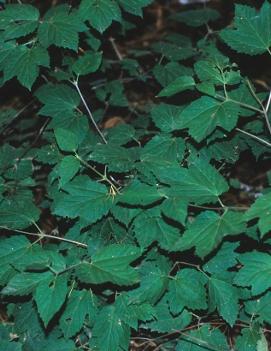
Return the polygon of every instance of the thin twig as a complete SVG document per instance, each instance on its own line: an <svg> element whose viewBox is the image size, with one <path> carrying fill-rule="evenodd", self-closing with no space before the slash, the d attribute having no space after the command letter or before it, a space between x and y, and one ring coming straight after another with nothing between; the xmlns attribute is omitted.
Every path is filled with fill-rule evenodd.
<svg viewBox="0 0 271 351"><path fill-rule="evenodd" d="M243 130L239 128L236 128L236 130L244 134L249 136L254 139L266 145L266 146L271 147L271 143L270 143L263 139L255 135Z"/></svg>
<svg viewBox="0 0 271 351"><path fill-rule="evenodd" d="M65 238L47 234L43 233L45 232L38 233L34 233L16 229L12 229L4 226L0 226L0 228L10 231L12 231L27 235L38 237L42 239L43 238L53 239L56 240L70 243L81 247L86 248L88 247L87 244L73 240Z"/></svg>
<svg viewBox="0 0 271 351"><path fill-rule="evenodd" d="M16 163L15 163L5 169L7 170L14 167L16 168L19 163L27 154L33 147L37 142L45 130L50 120L49 117L42 126L39 131L39 132L32 143L28 146L18 158L16 158Z"/></svg>
<svg viewBox="0 0 271 351"><path fill-rule="evenodd" d="M257 102L258 102L262 109L262 112L266 121L267 127L270 134L271 134L271 127L270 122L268 116L268 111L270 103L271 97L271 91L270 91L267 103L265 108L262 102L257 95L254 90L253 87L248 79L246 81L251 93Z"/></svg>
<svg viewBox="0 0 271 351"><path fill-rule="evenodd" d="M254 90L252 85L250 81L248 80L250 79L246 79L246 82L250 91L254 98L262 108L263 110L263 105L261 101Z"/></svg>
<svg viewBox="0 0 271 351"><path fill-rule="evenodd" d="M183 261L177 261L173 266L170 271L170 273L174 270L177 265L182 265L195 268L196 269L203 274L209 279L209 275L204 271L201 269L199 265ZM172 277L171 275L170 278L174 279L173 275Z"/></svg>
<svg viewBox="0 0 271 351"><path fill-rule="evenodd" d="M218 201L222 208L226 210L228 209L223 203L221 199L218 197L217 196L218 200Z"/></svg>
<svg viewBox="0 0 271 351"><path fill-rule="evenodd" d="M199 265L188 262L183 261L179 261L178 264L179 264L195 268L201 271L202 272L204 272L200 269ZM205 271L204 273L206 274Z"/></svg>
<svg viewBox="0 0 271 351"><path fill-rule="evenodd" d="M84 160L75 152L75 156L83 165L91 170L98 175L101 179L101 181L105 181L113 188L116 193L119 193L119 190L115 185L106 175L107 174L103 174L96 169L96 168L92 166L87 162Z"/></svg>
<svg viewBox="0 0 271 351"><path fill-rule="evenodd" d="M232 102L241 106L242 107L244 107L259 113L262 114L264 113L263 110L257 108L252 105L247 104L240 101L235 100L231 98L230 97L226 98L223 96L218 94L217 93L215 97L222 100L226 102L226 101L228 102Z"/></svg>
<svg viewBox="0 0 271 351"><path fill-rule="evenodd" d="M224 207L219 207L205 206L193 204L189 203L188 206L203 209L210 210L225 211L227 209L239 211L245 211L250 208L246 206L230 206L224 205Z"/></svg>
<svg viewBox="0 0 271 351"><path fill-rule="evenodd" d="M123 59L123 57L118 48L115 42L115 39L111 37L110 36L109 40L117 57L120 60L118 61L122 61Z"/></svg>
<svg viewBox="0 0 271 351"><path fill-rule="evenodd" d="M102 139L105 144L107 144L107 141L101 131L96 122L88 105L80 89L78 84L78 80L74 80L76 81L70 81L75 87L86 109L91 122Z"/></svg>
<svg viewBox="0 0 271 351"><path fill-rule="evenodd" d="M34 103L34 100L32 100L28 103L18 111L16 111L15 115L9 120L7 124L6 124L1 132L1 134L3 134L12 122L16 119L30 106Z"/></svg>
<svg viewBox="0 0 271 351"><path fill-rule="evenodd" d="M271 100L271 92L270 90L268 100L266 105L265 108L266 112L268 112L270 106Z"/></svg>
<svg viewBox="0 0 271 351"><path fill-rule="evenodd" d="M268 114L269 109L271 101L271 91L270 91L267 103L265 107L264 108L264 114L267 126L270 134L271 134L271 127Z"/></svg>

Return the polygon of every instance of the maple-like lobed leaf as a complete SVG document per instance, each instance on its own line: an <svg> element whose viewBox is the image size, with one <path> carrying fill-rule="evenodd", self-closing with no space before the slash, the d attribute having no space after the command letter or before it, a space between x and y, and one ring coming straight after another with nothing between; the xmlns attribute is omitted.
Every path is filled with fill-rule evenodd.
<svg viewBox="0 0 271 351"><path fill-rule="evenodd" d="M238 52L253 55L261 54L267 51L270 53L271 39L271 30L270 26L271 18L271 4L266 0L259 11L249 6L240 4L236 5L235 10L234 29L223 29L220 36L230 47Z"/></svg>

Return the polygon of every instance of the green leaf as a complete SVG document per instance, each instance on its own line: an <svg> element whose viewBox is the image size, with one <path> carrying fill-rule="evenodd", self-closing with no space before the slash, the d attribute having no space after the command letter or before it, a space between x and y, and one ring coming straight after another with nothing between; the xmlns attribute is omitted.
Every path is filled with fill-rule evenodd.
<svg viewBox="0 0 271 351"><path fill-rule="evenodd" d="M63 338L59 338L55 333L55 335L51 333L50 337L48 338L43 339L39 342L38 343L34 336L33 345L33 349L31 349L31 351L37 347L41 350L54 351L54 350L61 351L74 351L76 350L76 346L72 340L66 340Z"/></svg>
<svg viewBox="0 0 271 351"><path fill-rule="evenodd" d="M105 145L101 144L96 145L93 152L90 156L90 159L100 163L107 164L110 171L115 172L126 172L130 170L134 167L135 160L137 159L137 153L135 148L130 148L128 149L121 146L113 145L109 143Z"/></svg>
<svg viewBox="0 0 271 351"><path fill-rule="evenodd" d="M258 103L251 91L251 90L246 83L242 83L238 88L234 89L229 92L229 98L235 101L241 105L249 105L258 108ZM240 106L240 116L250 116L255 115L255 111L254 111L243 106ZM262 101L263 97L256 93L255 88L254 90L254 94ZM252 86L252 83L249 84Z"/></svg>
<svg viewBox="0 0 271 351"><path fill-rule="evenodd" d="M128 350L130 334L130 328L124 323L122 321L116 306L110 305L102 308L102 309L97 317L92 331L94 340L93 341L94 345L98 347L99 351L109 351L124 350Z"/></svg>
<svg viewBox="0 0 271 351"><path fill-rule="evenodd" d="M122 206L116 205L112 207L111 212L114 217L120 222L128 226L129 224L135 216L141 212L141 209L135 208L127 208Z"/></svg>
<svg viewBox="0 0 271 351"><path fill-rule="evenodd" d="M122 0L117 0L117 1L119 4L125 11L130 13L134 15L142 17L143 13L142 12L142 8L145 7L153 2L153 0L128 0L130 1Z"/></svg>
<svg viewBox="0 0 271 351"><path fill-rule="evenodd" d="M74 218L79 217L85 220L90 224L95 222L103 216L106 215L113 204L111 199L109 198L106 186L90 179L86 176L77 176L74 180L63 186L64 193L59 193L55 199L54 204L54 214L65 217Z"/></svg>
<svg viewBox="0 0 271 351"><path fill-rule="evenodd" d="M23 345L21 343L17 342L4 340L0 340L0 347L2 350L9 351L20 351L24 350L22 348Z"/></svg>
<svg viewBox="0 0 271 351"><path fill-rule="evenodd" d="M238 160L240 156L241 150L239 146L236 142L229 143L227 139L226 141L222 142L217 142L210 144L205 151L207 156L208 154L208 158L223 162L223 161L228 163L233 164Z"/></svg>
<svg viewBox="0 0 271 351"><path fill-rule="evenodd" d="M180 313L185 307L189 308L193 310L199 310L207 308L206 297L206 290L204 286L207 282L207 278L200 272L193 269L186 268L180 270L172 280L170 281L167 296L169 302L170 310L175 314Z"/></svg>
<svg viewBox="0 0 271 351"><path fill-rule="evenodd" d="M86 33L85 31L86 39L87 37L86 41L90 48L94 50L95 51L97 51L101 46L101 40L97 38L94 34L89 31L87 31Z"/></svg>
<svg viewBox="0 0 271 351"><path fill-rule="evenodd" d="M27 227L31 225L39 219L40 212L38 208L33 204L32 199L25 199L22 197L19 204L14 198L12 201L3 201L0 205L0 226L11 229L22 229ZM20 196L19 199L20 201Z"/></svg>
<svg viewBox="0 0 271 351"><path fill-rule="evenodd" d="M173 81L179 77L183 75L189 76L193 75L193 70L189 67L187 67L176 62L170 62L165 65L157 64L153 69L153 73L157 81L164 87L168 85Z"/></svg>
<svg viewBox="0 0 271 351"><path fill-rule="evenodd" d="M2 266L0 274L0 286L5 286L16 273L16 271L10 264L9 264L2 265Z"/></svg>
<svg viewBox="0 0 271 351"><path fill-rule="evenodd" d="M236 346L238 351L257 351L257 344L261 337L259 332L257 329L253 328L244 328L242 331L242 335L239 335L236 339Z"/></svg>
<svg viewBox="0 0 271 351"><path fill-rule="evenodd" d="M76 11L70 11L70 8L67 4L51 7L45 15L39 27L38 32L38 38L41 44L47 49L50 45L55 45L59 47L68 48L72 50L77 51L78 47L79 37L78 33L84 31L86 27Z"/></svg>
<svg viewBox="0 0 271 351"><path fill-rule="evenodd" d="M151 117L156 126L162 131L165 132L171 132L177 129L180 129L181 122L180 117L181 113L183 109L181 107L173 105L170 105L162 103L163 104L156 105L152 108L151 113Z"/></svg>
<svg viewBox="0 0 271 351"><path fill-rule="evenodd" d="M106 135L108 142L112 145L114 144L119 146L124 145L130 141L135 139L135 130L133 126L129 124L122 124L122 123L117 125L113 128L109 128Z"/></svg>
<svg viewBox="0 0 271 351"><path fill-rule="evenodd" d="M0 69L3 70L4 76L4 82L8 81L14 77L18 77L17 78L21 84L30 90L33 84L37 78L39 74L39 66L49 67L49 57L48 53L45 49L38 45L28 48L27 46L21 45L18 46L12 43L7 45L0 45L0 52L2 56L2 63L0 59Z"/></svg>
<svg viewBox="0 0 271 351"><path fill-rule="evenodd" d="M260 340L258 340L257 345L257 351L269 351L269 345L263 330L262 329L261 336Z"/></svg>
<svg viewBox="0 0 271 351"><path fill-rule="evenodd" d="M168 276L170 267L166 260L155 251L156 256L154 260L148 261L143 261L143 262L139 269L140 277L140 286L137 288L129 292L129 298L132 303L142 303L146 302L154 304L159 300L164 293L167 288L169 280Z"/></svg>
<svg viewBox="0 0 271 351"><path fill-rule="evenodd" d="M172 219L185 225L185 221L187 216L187 202L182 199L182 197L173 197L175 196L168 198L164 201L163 202L161 206L161 210L165 216L166 216Z"/></svg>
<svg viewBox="0 0 271 351"><path fill-rule="evenodd" d="M68 111L64 114L66 115L60 114L54 115L55 118L52 119L50 123L50 127L55 128L53 129L60 128L67 129L71 131L75 134L76 138L76 143L81 144L84 140L88 132L90 137L92 137L93 143L95 143L97 139L97 136L95 136L90 132L88 118L84 115L80 115L78 112ZM51 144L51 149L55 146ZM49 162L51 161L46 161Z"/></svg>
<svg viewBox="0 0 271 351"><path fill-rule="evenodd" d="M141 183L139 180L135 179L136 180L132 181L130 185L126 187L124 192L121 193L118 199L118 201L122 203L126 203L130 205L138 205L145 206L149 204L153 203L160 199L164 196L163 194L158 191L160 190L153 186L150 186L144 183Z"/></svg>
<svg viewBox="0 0 271 351"><path fill-rule="evenodd" d="M267 51L270 53L269 49L271 44L271 30L270 26L271 18L271 7L269 2L266 0L259 11L246 5L237 4L235 8L234 29L225 29L220 34L221 38L233 49L240 53L243 53L253 55L261 54Z"/></svg>
<svg viewBox="0 0 271 351"><path fill-rule="evenodd" d="M236 265L237 264L237 260L239 256L239 253L236 253L235 250L239 245L239 243L237 243L225 242L220 248L216 255L209 260L203 267L204 270L212 274L220 277L222 274L222 276L226 273L227 275L227 269L232 267Z"/></svg>
<svg viewBox="0 0 271 351"><path fill-rule="evenodd" d="M240 82L240 75L239 71L233 70L234 67L229 64L229 59L224 57L211 57L206 60L200 60L195 63L194 68L197 75L201 81L205 83L207 82L212 83L216 85L228 85L226 84L232 85L236 84Z"/></svg>
<svg viewBox="0 0 271 351"><path fill-rule="evenodd" d="M79 76L82 75L86 75L90 73L96 72L100 66L102 61L102 53L100 52L94 52L88 51L84 53L84 55L79 57L72 66L72 70Z"/></svg>
<svg viewBox="0 0 271 351"><path fill-rule="evenodd" d="M189 38L182 35L178 35L178 39L176 41L170 42L160 41L162 42L155 42L152 46L152 47L155 52L160 54L166 57L168 60L173 61L178 61L185 60L189 58L194 56L196 52L194 48L192 46L191 41Z"/></svg>
<svg viewBox="0 0 271 351"><path fill-rule="evenodd" d="M174 14L170 17L174 20L185 24L192 27L199 27L203 25L208 23L208 22L217 20L220 16L218 11L214 10L215 9L204 7L206 8L193 10L183 11L179 13L175 14Z"/></svg>
<svg viewBox="0 0 271 351"><path fill-rule="evenodd" d="M68 289L67 288L67 277L63 274L55 277L42 282L37 286L36 291L34 296L40 316L46 328L52 318L64 303Z"/></svg>
<svg viewBox="0 0 271 351"><path fill-rule="evenodd" d="M145 181L153 185L157 184L157 175L163 167L168 167L173 165L177 165L183 158L185 154L185 148L184 141L180 138L169 137L167 136L163 137L155 136L142 150L141 148L140 162L136 163L136 167L140 174L141 174L140 178Z"/></svg>
<svg viewBox="0 0 271 351"><path fill-rule="evenodd" d="M52 84L46 84L39 88L35 94L38 98L44 105L39 112L40 116L41 115L60 118L68 114L69 116L73 115L74 111L80 103L80 98L76 91L67 85L61 84L54 85Z"/></svg>
<svg viewBox="0 0 271 351"><path fill-rule="evenodd" d="M8 40L25 36L35 31L38 25L39 16L39 12L37 8L31 5L23 4L6 4L5 9L0 12L0 30L4 31L3 39Z"/></svg>
<svg viewBox="0 0 271 351"><path fill-rule="evenodd" d="M140 164L137 164L137 168L144 174L151 173L155 175L156 173L156 167L160 165L164 165L165 163L170 164L176 161L179 161L183 159L185 152L185 144L183 138L176 138L170 135L166 134L158 134L151 139L140 151Z"/></svg>
<svg viewBox="0 0 271 351"><path fill-rule="evenodd" d="M1 243L0 248L0 261L1 265L10 264L14 261L18 260L26 251L30 245L31 245L29 241L25 236L21 235L16 235L9 238L2 239L0 242Z"/></svg>
<svg viewBox="0 0 271 351"><path fill-rule="evenodd" d="M230 100L222 102L207 96L202 96L202 97L194 101L188 106L183 110L179 116L179 123L177 129L181 129L188 128L191 135L194 139L198 142L202 141L205 137L212 133L217 127L221 127L227 131L231 131L235 126L238 120L239 108L238 104L234 103Z"/></svg>
<svg viewBox="0 0 271 351"><path fill-rule="evenodd" d="M238 234L244 231L245 229L244 223L242 221L242 217L239 213L231 211L227 211L221 216L214 212L208 211L204 211L198 216L196 218L184 233L183 235L175 245L181 250L185 250L195 246L197 255L202 258L206 256L218 246L226 235L233 235Z"/></svg>
<svg viewBox="0 0 271 351"><path fill-rule="evenodd" d="M55 131L54 131L57 143L60 149L64 151L69 151L73 152L77 150L78 146L78 142L76 134L69 130L62 128L56 128Z"/></svg>
<svg viewBox="0 0 271 351"><path fill-rule="evenodd" d="M112 106L116 106L127 107L129 104L125 94L125 90L123 82L120 80L111 80L113 81L108 81L107 84L97 88L95 91L97 98L101 101Z"/></svg>
<svg viewBox="0 0 271 351"><path fill-rule="evenodd" d="M72 292L68 299L66 308L60 320L60 325L66 339L74 336L82 328L87 315L88 315L90 320L94 322L97 312L96 300L91 291L83 290L79 291L75 290Z"/></svg>
<svg viewBox="0 0 271 351"><path fill-rule="evenodd" d="M129 266L129 264L139 257L141 256L141 250L135 246L129 245L112 244L102 249L93 255L90 263L86 261L80 264L76 270L76 274L82 282L93 284L101 284L107 282L111 282L120 285L131 285L138 282L138 275L134 269Z"/></svg>
<svg viewBox="0 0 271 351"><path fill-rule="evenodd" d="M32 293L39 284L50 279L52 279L53 276L51 272L37 273L33 273L23 272L25 273L20 273L15 275L9 282L7 286L1 291L2 294L9 295L21 295L19 296L26 295Z"/></svg>
<svg viewBox="0 0 271 351"><path fill-rule="evenodd" d="M215 96L216 93L214 84L210 82L206 81L208 82L203 82L196 84L196 89L200 92L205 95Z"/></svg>
<svg viewBox="0 0 271 351"><path fill-rule="evenodd" d="M191 202L203 203L217 201L217 197L228 190L228 185L224 178L220 175L218 171L209 164L204 159L198 158L190 165L188 169L172 166L167 167L166 165L157 172L157 177L161 182L172 186L166 192L167 196L180 196L185 200Z"/></svg>
<svg viewBox="0 0 271 351"><path fill-rule="evenodd" d="M186 333L178 343L176 351L207 351L211 350L220 351L229 351L229 347L227 343L226 339L223 333L217 328L213 329L207 324L190 332Z"/></svg>
<svg viewBox="0 0 271 351"><path fill-rule="evenodd" d="M231 284L223 280L218 279L211 276L208 283L209 301L209 307L212 312L216 308L224 320L229 323L232 328L235 323L238 315L239 310L238 297L238 289Z"/></svg>
<svg viewBox="0 0 271 351"><path fill-rule="evenodd" d="M39 245L36 245L32 244L27 247L19 259L16 259L13 263L12 261L12 266L18 271L28 270L35 271L43 271L48 268L48 265L53 262L51 257L52 251L48 250L46 250Z"/></svg>
<svg viewBox="0 0 271 351"><path fill-rule="evenodd" d="M150 210L148 211L146 210L136 217L133 223L134 233L135 231L135 236L141 248L144 249L151 245L153 242L157 242L160 247L166 250L171 251L175 251L175 245L180 236L179 230L171 226L164 222L158 210L158 212Z"/></svg>
<svg viewBox="0 0 271 351"><path fill-rule="evenodd" d="M158 95L158 97L168 97L176 94L186 90L190 90L194 88L195 84L193 77L189 76L182 76L177 78L168 85L163 89L162 89Z"/></svg>
<svg viewBox="0 0 271 351"><path fill-rule="evenodd" d="M190 324L192 318L191 313L184 309L180 315L175 316L170 312L169 307L164 297L159 303L155 305L155 312L156 316L155 320L150 322L146 323L144 327L158 333L173 333L177 330L182 330Z"/></svg>
<svg viewBox="0 0 271 351"><path fill-rule="evenodd" d="M61 161L58 168L58 174L60 178L59 183L60 187L64 186L67 183L71 180L78 171L80 167L80 161L76 158L75 157L70 155L71 156L65 156Z"/></svg>
<svg viewBox="0 0 271 351"><path fill-rule="evenodd" d="M245 253L239 256L238 260L242 263L243 267L238 271L234 279L234 283L239 286L246 287L251 286L251 291L252 295L257 295L262 293L271 287L271 258L270 254L253 251L254 252Z"/></svg>
<svg viewBox="0 0 271 351"><path fill-rule="evenodd" d="M141 303L139 304L130 302L126 295L122 294L116 300L115 304L122 321L128 325L130 327L136 330L138 327L139 321L146 321L150 320L154 318L155 314L154 308L148 303Z"/></svg>
<svg viewBox="0 0 271 351"><path fill-rule="evenodd" d="M102 33L110 26L113 20L117 21L121 21L121 12L119 6L115 0L82 0L80 5L79 12L83 19L88 21L92 27Z"/></svg>
<svg viewBox="0 0 271 351"><path fill-rule="evenodd" d="M261 323L265 322L270 324L271 322L271 307L270 303L271 293L267 292L266 294L262 296L257 298L256 300L246 301L245 304L245 312L249 314L255 318Z"/></svg>
<svg viewBox="0 0 271 351"><path fill-rule="evenodd" d="M259 218L258 225L261 234L261 238L268 232L270 231L271 227L271 193L267 193L262 195L256 199L256 200L248 210L245 215L246 220L250 220L254 218Z"/></svg>

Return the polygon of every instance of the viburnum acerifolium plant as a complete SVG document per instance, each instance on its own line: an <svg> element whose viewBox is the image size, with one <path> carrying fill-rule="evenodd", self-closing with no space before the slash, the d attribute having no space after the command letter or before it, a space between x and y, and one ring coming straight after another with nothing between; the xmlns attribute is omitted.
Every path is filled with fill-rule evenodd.
<svg viewBox="0 0 271 351"><path fill-rule="evenodd" d="M0 16L0 79L2 102L0 113L0 226L1 230L0 259L1 310L0 349L11 351L139 350L216 351L268 351L270 347L271 302L271 226L270 155L271 141L270 108L271 97L268 70L271 60L271 6L268 0L256 9L247 4L236 4L232 23L225 23L222 8L200 4L189 7L152 0L82 0L78 1L2 1ZM239 174L245 154L250 165Z"/></svg>

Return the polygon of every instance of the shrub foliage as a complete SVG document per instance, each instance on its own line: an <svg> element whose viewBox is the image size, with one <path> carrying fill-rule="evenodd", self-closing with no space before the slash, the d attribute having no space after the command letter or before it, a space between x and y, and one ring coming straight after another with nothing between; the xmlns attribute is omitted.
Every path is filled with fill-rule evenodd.
<svg viewBox="0 0 271 351"><path fill-rule="evenodd" d="M157 3L150 0L82 0L47 6L39 1L6 3L0 12L0 54L1 88L10 99L16 95L14 88L21 90L28 103L20 109L8 104L0 112L1 147L0 152L0 225L2 233L0 247L0 278L3 321L0 327L0 350L21 351L63 351L86 350L112 351L134 349L192 351L210 350L268 351L268 327L271 323L271 258L270 254L271 206L270 177L266 170L257 173L256 164L269 163L271 146L270 105L271 97L267 83L250 74L251 70L240 69L234 61L248 60L253 65L270 60L271 34L271 4L266 0L258 10L245 4L235 6L235 16L229 27L216 9L199 6L167 12L166 27L159 36L151 35L154 29L149 26ZM251 160L249 173L264 178L259 189L252 181L246 185L236 170L244 154ZM147 44L143 45L134 39L140 31ZM148 19L142 21L143 10L147 13Z"/></svg>

